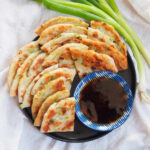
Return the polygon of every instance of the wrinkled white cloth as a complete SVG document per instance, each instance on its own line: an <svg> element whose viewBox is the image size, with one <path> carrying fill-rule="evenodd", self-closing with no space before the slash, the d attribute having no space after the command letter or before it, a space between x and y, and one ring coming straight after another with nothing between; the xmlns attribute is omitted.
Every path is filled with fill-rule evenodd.
<svg viewBox="0 0 150 150"><path fill-rule="evenodd" d="M135 10L141 17L145 18L145 20L147 20L150 24L150 0L129 0L129 2Z"/></svg>
<svg viewBox="0 0 150 150"><path fill-rule="evenodd" d="M0 98L1 96L0 105L0 150L92 150L90 149L99 150L149 150L150 148L150 108L150 104L144 104L140 102L138 94L136 94L133 110L129 118L124 125L103 137L93 141L84 143L68 143L57 141L39 132L22 113L18 106L17 99L9 96L6 80L7 80L7 76L8 68L10 62L12 58L16 53L17 49L21 47L30 41L35 37L34 29L48 19L59 15L61 14L45 9L38 4L29 0L0 0L0 90ZM136 0L138 5L143 7L138 7L137 12L139 12L140 16L136 13L135 9L130 4L132 0L129 1L125 0L118 0L117 2L122 13L132 27L142 40L150 53L150 24L143 18L147 18L147 11L149 11L148 7L150 7L149 0ZM147 78L147 85L149 94L150 96L150 69L145 65L146 72ZM136 6L134 0L133 6ZM145 5L140 5L144 2Z"/></svg>

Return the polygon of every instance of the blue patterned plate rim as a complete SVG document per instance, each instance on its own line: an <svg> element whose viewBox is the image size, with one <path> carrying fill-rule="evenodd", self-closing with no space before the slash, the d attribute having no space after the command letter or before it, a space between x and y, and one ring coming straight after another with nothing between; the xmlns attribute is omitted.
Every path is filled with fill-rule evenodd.
<svg viewBox="0 0 150 150"><path fill-rule="evenodd" d="M130 88L127 82L121 77L117 74L107 71L97 71L92 73L91 73L84 77L79 83L76 88L74 93L74 97L76 101L76 114L79 119L83 124L92 129L98 131L110 131L117 128L123 124L126 121L130 114L133 106L133 96ZM127 106L123 116L116 121L110 124L98 124L94 123L87 119L80 109L79 100L80 93L85 84L92 80L93 79L99 77L107 77L115 80L119 83L121 84L124 89L127 96Z"/></svg>

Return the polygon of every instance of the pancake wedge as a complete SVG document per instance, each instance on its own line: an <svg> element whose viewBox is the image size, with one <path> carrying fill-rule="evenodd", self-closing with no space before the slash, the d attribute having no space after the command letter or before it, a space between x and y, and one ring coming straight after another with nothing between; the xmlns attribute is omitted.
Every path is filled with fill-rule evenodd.
<svg viewBox="0 0 150 150"><path fill-rule="evenodd" d="M91 49L99 53L108 55L108 56L112 57L116 65L118 70L126 70L128 67L127 57L121 53L121 52L114 48L110 46L110 45L103 42L96 41L88 39L82 39L81 43L87 45L89 50L90 49Z"/></svg>
<svg viewBox="0 0 150 150"><path fill-rule="evenodd" d="M111 45L114 48L120 51L123 55L127 56L126 44L122 42L120 36L112 26L106 23L99 21L91 21L91 28L88 29L88 37L94 39L94 40L98 40L103 42L107 42L106 43Z"/></svg>
<svg viewBox="0 0 150 150"><path fill-rule="evenodd" d="M43 63L44 68L45 67L50 66L54 64L58 64L60 66L58 67L63 67L74 68L74 62L71 57L70 53L71 52L67 50L72 47L77 47L81 49L84 48L88 48L87 46L82 44L76 43L68 43L70 44L66 44L58 48L51 53L49 55L45 60Z"/></svg>
<svg viewBox="0 0 150 150"><path fill-rule="evenodd" d="M49 20L43 24L35 30L35 33L39 35L47 28L50 26L52 26L58 24L72 24L77 26L86 27L87 29L88 25L88 24L79 19L70 17L59 16L59 17L54 18Z"/></svg>
<svg viewBox="0 0 150 150"><path fill-rule="evenodd" d="M47 111L44 116L44 118L42 122L42 125L40 131L45 133L52 132L60 132L73 131L74 129L75 110L75 100L72 96L72 98L68 98L60 101L57 103L52 104Z"/></svg>
<svg viewBox="0 0 150 150"><path fill-rule="evenodd" d="M33 116L34 120L42 104L47 97L58 91L66 90L70 91L71 86L71 82L67 79L64 77L60 77L56 79L48 82L45 86L44 84L44 88L42 90L38 90L34 96L33 98L32 109L32 118Z"/></svg>
<svg viewBox="0 0 150 150"><path fill-rule="evenodd" d="M57 48L69 43L80 43L83 38L87 38L87 36L82 34L72 33L63 33L59 36L61 37L54 38L56 39L51 40L42 46L41 49L46 52L50 52L49 53L56 49L57 49Z"/></svg>
<svg viewBox="0 0 150 150"><path fill-rule="evenodd" d="M35 58L28 71L27 71L23 73L23 77L22 77L19 82L18 93L18 97L20 103L21 101L22 103L23 99L26 89L30 83L35 77L37 75L44 69L42 66L42 64L46 56L46 53L42 53L40 54Z"/></svg>
<svg viewBox="0 0 150 150"><path fill-rule="evenodd" d="M58 68L58 67L57 63L56 65L49 67L45 69L39 74L34 78L27 88L25 92L25 94L23 100L22 108L30 107L32 103L33 96L31 94L32 89L38 80L45 74L54 70Z"/></svg>
<svg viewBox="0 0 150 150"><path fill-rule="evenodd" d="M61 91L59 91L50 96L45 100L41 106L37 115L34 122L34 126L41 126L41 125L43 118L44 115L50 106L51 105L54 103L59 102L59 101L68 97L69 97L70 93L69 91L65 90Z"/></svg>
<svg viewBox="0 0 150 150"><path fill-rule="evenodd" d="M39 44L43 45L44 44L53 39L57 37L62 33L74 33L83 34L87 35L87 29L83 27L76 26L71 24L56 24L58 25L54 25L47 28L42 32L39 39L38 40Z"/></svg>
<svg viewBox="0 0 150 150"><path fill-rule="evenodd" d="M39 53L40 52L34 52L36 53L32 53L24 62L19 68L17 71L17 72L12 83L10 90L10 96L16 96L18 93L18 88L19 82L22 77L24 72L26 72L29 68L33 61Z"/></svg>
<svg viewBox="0 0 150 150"><path fill-rule="evenodd" d="M67 43L81 43L87 46L88 46L89 49L92 49L96 51L97 52L109 55L111 57L114 59L115 63L117 66L118 70L123 70L127 69L128 65L127 61L127 57L121 53L121 52L114 48L110 45L104 42L97 41L89 39L87 39L87 36L83 35L81 35L73 33L63 33L60 37L50 41L44 45L43 45L42 49L49 52L53 51L57 47L58 47Z"/></svg>
<svg viewBox="0 0 150 150"><path fill-rule="evenodd" d="M36 92L36 91L40 90L45 86L42 86L48 83L48 82L56 79L60 77L64 77L70 80L72 81L70 82L72 82L76 73L76 70L75 69L63 68L58 68L50 72L46 73L42 76L39 79L35 84L32 89L32 94L33 96Z"/></svg>
<svg viewBox="0 0 150 150"><path fill-rule="evenodd" d="M8 84L9 89L10 88L13 80L19 67L22 65L26 58L34 52L39 50L39 46L37 42L32 42L19 49L15 57L13 58L11 63L10 64L8 74L7 80Z"/></svg>
<svg viewBox="0 0 150 150"><path fill-rule="evenodd" d="M109 56L105 54L101 54L96 52L92 50L85 49L71 48L70 49L70 50L72 57L75 62L75 66L80 78L81 78L90 73L96 71L104 70L111 71L116 73L118 71L113 59Z"/></svg>

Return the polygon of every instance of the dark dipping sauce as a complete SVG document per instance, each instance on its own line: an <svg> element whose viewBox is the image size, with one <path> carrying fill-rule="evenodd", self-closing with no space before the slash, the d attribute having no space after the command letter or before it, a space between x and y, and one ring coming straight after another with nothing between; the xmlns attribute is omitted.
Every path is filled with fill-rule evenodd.
<svg viewBox="0 0 150 150"><path fill-rule="evenodd" d="M124 113L126 109L127 101L127 97L123 87L116 81L113 79L112 79L104 77L100 78L97 78L92 80L85 85L82 90L80 94L80 98L79 101L81 110L86 117L93 122L99 124L109 124L114 122L120 118Z"/></svg>

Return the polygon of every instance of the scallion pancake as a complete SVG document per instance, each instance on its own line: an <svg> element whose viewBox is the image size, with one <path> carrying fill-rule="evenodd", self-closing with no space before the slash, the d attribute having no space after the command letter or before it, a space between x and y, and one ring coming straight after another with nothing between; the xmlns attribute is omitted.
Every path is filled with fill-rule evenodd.
<svg viewBox="0 0 150 150"><path fill-rule="evenodd" d="M43 24L35 30L35 33L39 35L47 28L54 25L59 24L72 24L78 26L84 27L87 28L88 26L88 24L81 20L76 18L70 17L59 16L59 17L54 18L49 20Z"/></svg>
<svg viewBox="0 0 150 150"><path fill-rule="evenodd" d="M53 66L51 65L57 64L60 66L58 67L63 67L74 68L74 62L71 57L69 50L68 52L69 48L73 47L77 47L81 49L85 48L89 48L87 46L82 44L76 43L68 43L70 44L66 44L58 48L51 53L49 55L45 60L43 64L44 67ZM64 61L63 63L61 62Z"/></svg>
<svg viewBox="0 0 150 150"><path fill-rule="evenodd" d="M45 69L33 79L33 80L27 88L25 92L25 95L24 95L22 107L25 108L26 107L30 107L32 103L32 100L33 96L31 94L32 89L36 83L43 75L52 71L58 68L58 67L57 63L56 65L49 67Z"/></svg>
<svg viewBox="0 0 150 150"><path fill-rule="evenodd" d="M127 56L124 55L119 51L108 44L104 42L96 41L88 39L82 39L81 43L87 45L89 50L90 49L91 49L98 53L105 54L113 58L114 61L116 65L118 70L126 70L128 67Z"/></svg>
<svg viewBox="0 0 150 150"><path fill-rule="evenodd" d="M42 75L39 79L35 84L32 89L32 90L31 94L34 95L35 95L36 91L41 90L44 86L46 84L50 81L54 80L60 77L64 77L70 80L72 81L70 82L72 82L76 73L76 70L75 69L63 68L58 68L54 70L53 70Z"/></svg>
<svg viewBox="0 0 150 150"><path fill-rule="evenodd" d="M88 37L93 39L96 40L104 42L111 45L114 48L120 51L123 55L127 56L126 44L122 42L120 36L112 26L104 22L98 21L91 21L91 28L88 28Z"/></svg>
<svg viewBox="0 0 150 150"><path fill-rule="evenodd" d="M32 53L24 62L18 69L13 81L11 86L10 89L10 95L12 96L16 96L18 93L18 88L19 82L22 77L24 72L26 72L29 68L33 61L37 56L40 52L37 51L37 52Z"/></svg>
<svg viewBox="0 0 150 150"><path fill-rule="evenodd" d="M92 50L84 49L80 49L76 47L77 48L70 48L70 50L72 57L75 62L76 69L78 73L80 78L82 78L86 75L95 71L101 71L105 70L114 72L116 73L118 71L113 59L109 56L105 54L98 53Z"/></svg>
<svg viewBox="0 0 150 150"><path fill-rule="evenodd" d="M19 49L15 57L13 58L11 63L10 64L8 74L7 80L9 89L11 86L13 81L19 67L22 65L26 58L34 52L39 51L39 46L37 42L32 42Z"/></svg>
<svg viewBox="0 0 150 150"><path fill-rule="evenodd" d="M42 104L36 117L34 122L34 126L41 126L41 125L43 118L44 115L50 106L51 105L54 103L56 103L63 99L67 98L68 96L69 98L70 92L71 91L64 90L63 91L59 91L55 93L47 98L46 99Z"/></svg>
<svg viewBox="0 0 150 150"><path fill-rule="evenodd" d="M23 73L23 75L19 82L18 91L18 96L19 102L22 102L23 100L24 95L27 88L31 81L44 69L42 66L42 64L46 56L46 53L40 53L34 60L29 69Z"/></svg>
<svg viewBox="0 0 150 150"><path fill-rule="evenodd" d="M62 33L60 36L55 38L56 39L51 40L43 45L41 48L42 50L49 53L56 49L57 49L57 48L69 43L79 43L81 42L83 38L87 38L87 36L82 34L72 33Z"/></svg>
<svg viewBox="0 0 150 150"><path fill-rule="evenodd" d="M43 119L40 131L45 133L52 132L60 132L73 131L74 129L75 110L75 99L72 97L68 98L67 98L51 105L48 109L44 116L44 119Z"/></svg>
<svg viewBox="0 0 150 150"><path fill-rule="evenodd" d="M32 109L31 107L32 111L32 116L35 120L35 118L42 104L47 97L58 91L66 90L70 91L71 86L71 82L67 79L64 77L60 77L56 79L48 82L48 83L44 85L44 89L43 87L42 89L37 91L34 96L33 98Z"/></svg>
<svg viewBox="0 0 150 150"><path fill-rule="evenodd" d="M41 34L38 40L39 44L42 45L43 45L49 41L59 36L60 36L61 33L74 33L83 34L87 35L87 29L83 27L76 26L71 24L56 24L58 25L51 26L45 29Z"/></svg>

